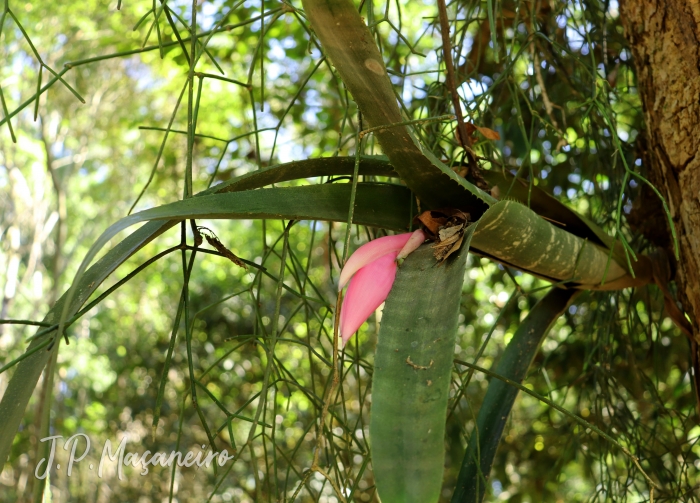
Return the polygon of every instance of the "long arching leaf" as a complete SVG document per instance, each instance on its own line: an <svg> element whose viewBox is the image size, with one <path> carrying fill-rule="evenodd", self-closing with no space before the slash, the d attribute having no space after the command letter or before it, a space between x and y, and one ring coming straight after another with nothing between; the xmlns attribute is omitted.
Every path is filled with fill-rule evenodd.
<svg viewBox="0 0 700 503"><path fill-rule="evenodd" d="M51 353L42 347L46 345L46 338L33 340L25 352L25 358L17 364L16 369L0 402L0 461L4 462L9 456L14 437L24 416L25 409ZM177 223L173 221L162 222L157 221L147 223L114 247L85 272L80 281L69 307L71 312L76 312L108 276L120 265L141 248ZM42 321L51 324L57 324L66 301L67 295L63 294Z"/></svg>
<svg viewBox="0 0 700 503"><path fill-rule="evenodd" d="M371 128L389 127L375 131L380 144L400 177L417 195L425 208L450 207L465 209L478 217L495 199L452 171L421 145L405 125L395 125L406 121L399 109L394 91L382 58L370 32L351 0L302 0L305 12L322 47L360 108L364 118Z"/></svg>
<svg viewBox="0 0 700 503"><path fill-rule="evenodd" d="M249 172L229 181L219 184L204 192L197 195L199 196L211 193L216 193L256 189L277 183L293 180L326 176L353 175L356 157L323 157L300 161L296 161ZM393 167L385 156L360 156L359 163L359 174L366 176L377 176L394 177L398 176Z"/></svg>
<svg viewBox="0 0 700 503"><path fill-rule="evenodd" d="M334 185L321 185L204 195L132 215L112 226L98 243L93 248L71 290L62 296L47 314L43 322L51 324L59 323L61 315L71 317L116 268L146 244L184 219L194 218L301 218L346 221L350 197L350 184ZM50 354L45 348L50 333L31 342L16 369L0 402L0 460L6 460L9 455L13 440L21 422L27 405ZM355 221L363 224L399 230L406 230L410 224L412 199L409 190L402 186L385 184L359 184L356 199ZM91 267L86 268L99 249L122 229L142 221L149 221L117 245ZM224 186L230 190L236 188L232 182ZM261 205L261 200L269 201L267 205ZM215 187L212 191L225 187Z"/></svg>
<svg viewBox="0 0 700 503"><path fill-rule="evenodd" d="M318 185L262 189L237 192L227 192L186 199L147 210L125 217L105 230L88 251L78 269L74 283L67 293L67 299L70 303L84 272L103 247L120 232L135 224L155 220L179 221L193 219L266 219L346 221L352 188L350 184L324 184ZM361 183L356 187L354 223L396 230L406 230L411 222L406 216L411 214L413 202L409 191L404 186L389 184ZM64 323L73 313L65 306L59 322L59 333Z"/></svg>
<svg viewBox="0 0 700 503"><path fill-rule="evenodd" d="M478 414L477 420L465 454L455 490L452 499L452 503L479 503L483 498L490 471L503 430L519 390L499 380L492 380L489 384L487 392ZM535 306L521 323L497 364L493 372L518 383L523 381L544 337L548 332L551 326L563 312L576 293L572 290L563 290L553 287Z"/></svg>

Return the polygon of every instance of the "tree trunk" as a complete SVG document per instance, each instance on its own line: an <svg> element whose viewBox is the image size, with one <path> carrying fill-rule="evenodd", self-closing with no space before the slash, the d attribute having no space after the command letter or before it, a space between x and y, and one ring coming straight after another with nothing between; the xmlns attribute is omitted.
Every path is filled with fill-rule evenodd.
<svg viewBox="0 0 700 503"><path fill-rule="evenodd" d="M647 129L644 159L652 182L663 195L668 203L680 250L680 258L675 268L679 299L692 322L693 348L697 375L700 309L700 158L697 154L700 144L700 5L699 0L623 0L621 4L621 17L636 65L639 91L641 96ZM666 245L670 257L674 254L672 241L668 232L668 220L659 219L655 225L652 217L662 215L663 210L660 205L649 214L650 205L644 204L647 208L646 226L646 236L658 243L658 223L667 230ZM657 239L652 235L655 227Z"/></svg>

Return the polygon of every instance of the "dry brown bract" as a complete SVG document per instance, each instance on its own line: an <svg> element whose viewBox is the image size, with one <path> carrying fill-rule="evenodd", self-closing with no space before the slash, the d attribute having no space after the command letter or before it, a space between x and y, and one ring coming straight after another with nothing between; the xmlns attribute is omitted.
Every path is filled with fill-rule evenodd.
<svg viewBox="0 0 700 503"><path fill-rule="evenodd" d="M470 215L462 211L455 209L440 209L436 210L428 210L415 218L424 225L426 233L435 243L433 246L435 259L441 264L453 253L459 250L464 238L464 233L469 221Z"/></svg>

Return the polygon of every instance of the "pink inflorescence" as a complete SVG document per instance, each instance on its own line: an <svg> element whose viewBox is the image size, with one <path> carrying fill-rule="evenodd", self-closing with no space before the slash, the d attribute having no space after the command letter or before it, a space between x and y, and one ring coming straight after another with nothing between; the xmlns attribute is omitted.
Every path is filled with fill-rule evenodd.
<svg viewBox="0 0 700 503"><path fill-rule="evenodd" d="M397 259L401 259L407 256L425 241L426 237L421 229L415 232L383 237L372 241L360 247L349 259L341 272L339 283L339 291L349 282L348 288L342 304L340 319L339 333L344 345L351 337L388 296L396 276L397 268Z"/></svg>

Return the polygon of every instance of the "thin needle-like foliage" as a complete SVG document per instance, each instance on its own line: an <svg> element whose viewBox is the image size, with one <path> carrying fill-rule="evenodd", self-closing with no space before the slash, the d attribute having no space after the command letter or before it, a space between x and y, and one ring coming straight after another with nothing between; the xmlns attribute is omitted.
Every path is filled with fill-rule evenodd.
<svg viewBox="0 0 700 503"><path fill-rule="evenodd" d="M57 355L42 377L21 421L21 431L7 431L9 459L0 478L4 501L21 501L50 491L54 501L166 501L330 502L377 501L369 435L375 350L383 313L379 309L342 350L337 344L337 274L351 253L363 243L395 231L412 229L421 205L386 164L378 138L387 128L368 125L299 2L220 1L54 4L5 0L0 18L0 237L0 394L26 362ZM517 198L507 190L491 192L480 171L521 176L528 191L544 190L600 227L622 247L623 266L654 250L636 229L634 201L649 183L639 150L644 148L643 116L630 50L623 36L617 2L594 0L555 2L523 0L432 2L354 1L382 56L403 120L391 127L406 128L444 165L491 196L507 201ZM699 501L700 446L687 341L665 311L663 291L651 286L581 293L554 323L536 355L509 416L489 476L482 478L488 501ZM552 282L473 253L467 259L446 421L446 460L441 501L450 501L490 382L507 345ZM99 478L94 469L108 440L114 448L126 435L129 452L228 452L227 463L205 467L124 467L121 479L114 463ZM93 450L65 476L67 451L56 449L62 466L40 480L34 470L49 446L41 437L89 435ZM311 185L316 198L285 213L283 191L260 201L278 206L269 212L232 196L264 186L280 189ZM398 216L384 225L364 225L389 207ZM296 161L324 157L332 172ZM146 222L137 231L122 223ZM264 171L280 164L280 176ZM246 181L257 172L264 182Z"/></svg>

